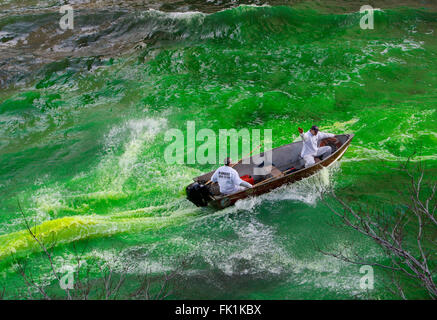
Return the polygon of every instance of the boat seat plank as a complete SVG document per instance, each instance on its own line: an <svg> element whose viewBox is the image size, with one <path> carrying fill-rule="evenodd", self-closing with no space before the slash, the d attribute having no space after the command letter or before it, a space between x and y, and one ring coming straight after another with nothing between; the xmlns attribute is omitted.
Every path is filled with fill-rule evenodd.
<svg viewBox="0 0 437 320"><path fill-rule="evenodd" d="M279 169L272 165L268 166L263 167L266 173L266 176L275 177L279 177L283 175L282 171L279 170Z"/></svg>

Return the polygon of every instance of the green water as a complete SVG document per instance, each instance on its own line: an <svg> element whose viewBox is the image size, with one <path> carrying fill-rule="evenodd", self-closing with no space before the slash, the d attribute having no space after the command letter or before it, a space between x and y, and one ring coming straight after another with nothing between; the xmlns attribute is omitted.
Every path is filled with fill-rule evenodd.
<svg viewBox="0 0 437 320"><path fill-rule="evenodd" d="M352 241L354 249L373 261L383 261L383 254L373 243L353 233L328 227L332 215L320 200L320 183L363 203L380 204L394 197L391 186L405 182L386 167L405 160L414 152L436 173L437 38L437 14L426 10L403 8L375 12L375 30L363 30L359 28L360 13L324 14L308 9L295 9L283 6L240 6L212 13L173 13L149 10L81 11L75 22L80 34L68 33L53 54L38 47L41 63L31 57L18 61L5 34L0 48L4 53L3 66L17 66L17 71L5 72L0 102L0 281L11 294L23 288L22 280L12 269L13 257L25 257L37 275L51 282L49 267L39 254L39 248L26 232L17 208L17 199L42 240L56 242L56 268L73 263L71 244L84 248L85 255L108 263L128 265L132 274L143 274L149 266L157 274L174 269L179 257L191 257L190 265L184 271L184 287L171 298L351 299L369 297L359 286L359 267L335 260L316 251L313 241L334 249ZM184 199L183 190L192 178L217 167L169 164L164 161L164 133L172 127L186 131L186 122L195 120L197 128L222 129L273 129L273 147L298 139L297 126L306 128L315 123L325 132L356 134L353 143L338 166L313 179L282 188L270 194L240 202L234 207L219 211L197 208ZM47 24L56 14L31 12L24 15L1 15L0 29L13 37L26 36L31 47L32 30L53 30ZM393 298L383 286L384 274L375 269L375 288L371 293L372 298ZM80 26L98 26L108 24L90 35L84 33ZM46 31L46 42L60 44ZM71 54L64 54L71 47L82 47ZM412 293L414 297L426 297L423 292Z"/></svg>

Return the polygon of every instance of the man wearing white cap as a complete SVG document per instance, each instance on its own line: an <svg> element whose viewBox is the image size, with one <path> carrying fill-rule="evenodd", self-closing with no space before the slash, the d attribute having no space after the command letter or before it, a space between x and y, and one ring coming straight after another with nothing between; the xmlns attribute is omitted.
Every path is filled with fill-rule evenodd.
<svg viewBox="0 0 437 320"><path fill-rule="evenodd" d="M332 152L331 146L318 147L318 142L323 139L332 137L336 136L333 134L320 132L317 126L313 125L309 131L303 134L303 129L299 127L298 130L303 141L303 147L301 152L301 156L304 160L306 168L316 163L315 162L314 157L320 157L323 159L329 156Z"/></svg>

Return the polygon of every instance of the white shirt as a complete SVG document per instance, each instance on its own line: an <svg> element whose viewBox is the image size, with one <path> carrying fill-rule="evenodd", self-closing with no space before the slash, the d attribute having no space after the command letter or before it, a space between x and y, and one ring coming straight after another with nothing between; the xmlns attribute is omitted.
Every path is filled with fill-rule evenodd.
<svg viewBox="0 0 437 320"><path fill-rule="evenodd" d="M318 142L318 141L327 138L336 136L333 134L327 133L323 133L319 131L318 131L316 135L314 135L309 131L308 132L299 135L302 137L303 142L303 146L301 154L302 159L306 156L310 155L314 156L316 154L318 147L317 148Z"/></svg>
<svg viewBox="0 0 437 320"><path fill-rule="evenodd" d="M229 166L222 166L216 170L211 179L214 182L218 182L220 188L220 192L224 194L230 194L239 191L238 187L243 181L239 176L238 172L234 169Z"/></svg>

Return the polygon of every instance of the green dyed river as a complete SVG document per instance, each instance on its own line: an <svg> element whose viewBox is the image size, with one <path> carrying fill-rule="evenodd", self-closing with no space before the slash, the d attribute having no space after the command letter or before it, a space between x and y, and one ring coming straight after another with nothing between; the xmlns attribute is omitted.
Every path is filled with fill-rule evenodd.
<svg viewBox="0 0 437 320"><path fill-rule="evenodd" d="M38 244L27 233L17 202L42 241L54 242L54 265L59 272L75 265L73 245L83 251L84 259L107 263L133 276L148 273L156 277L177 268L181 259L189 257L189 262L183 267L181 288L170 297L176 299L339 299L394 298L383 284L386 275L375 268L375 288L369 293L360 288L360 267L319 253L314 243L334 250L348 243L369 260L381 263L384 254L373 242L350 231L331 227L332 214L321 199L326 187L361 203L379 204L394 199L393 186L405 182L386 167L401 163L413 154L437 173L437 36L437 14L435 9L408 6L374 11L374 30L360 28L360 7L335 8L306 5L284 6L279 3L261 6L212 1L182 2L150 2L132 1L106 6L101 3L74 1L74 29L62 30L59 26L59 4L55 1L0 1L0 283L5 289L5 298L25 298L27 290L14 268L14 259L23 257L39 282L50 285L56 282ZM272 129L273 148L299 139L297 127L308 128L316 123L323 132L356 134L352 144L337 166L314 177L261 196L239 201L235 206L220 211L198 208L185 199L184 188L198 175L214 169L219 165L168 164L164 158L166 130L176 128L185 132L187 121L194 121L198 129ZM426 298L425 293L411 291L418 298Z"/></svg>

